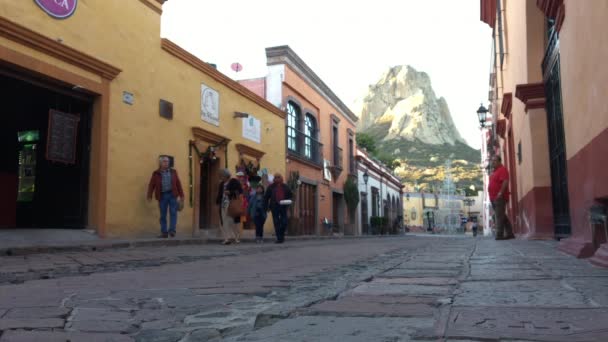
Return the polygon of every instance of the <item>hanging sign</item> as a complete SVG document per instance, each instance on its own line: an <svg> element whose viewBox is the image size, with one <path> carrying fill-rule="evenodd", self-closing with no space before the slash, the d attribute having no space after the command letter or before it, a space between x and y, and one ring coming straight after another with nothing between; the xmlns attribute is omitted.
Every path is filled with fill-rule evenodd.
<svg viewBox="0 0 608 342"><path fill-rule="evenodd" d="M34 0L37 5L50 16L57 19L65 19L71 16L75 11L77 6L78 0Z"/></svg>
<svg viewBox="0 0 608 342"><path fill-rule="evenodd" d="M80 117L77 115L65 113L54 110L50 110L49 117L46 156L47 160L68 164L74 164L76 160L77 134Z"/></svg>

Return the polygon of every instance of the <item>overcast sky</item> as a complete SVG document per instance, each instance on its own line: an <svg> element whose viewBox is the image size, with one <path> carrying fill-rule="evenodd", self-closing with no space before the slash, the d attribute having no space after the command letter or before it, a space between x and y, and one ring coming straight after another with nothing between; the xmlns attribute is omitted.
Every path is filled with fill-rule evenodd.
<svg viewBox="0 0 608 342"><path fill-rule="evenodd" d="M192 0L173 0L165 2L162 20L162 36L170 39L206 62L217 64L220 71L235 79L266 76L265 47L289 45L344 102L351 107L356 99L364 95L369 84L375 83L390 66L408 64L429 74L436 94L446 98L456 125L464 138L475 148L479 148L481 141L475 112L481 101L487 102L490 61L491 29L479 21L479 0L360 0L342 1L320 0L228 0L214 1ZM229 68L232 62L240 62L244 68L238 75Z"/></svg>

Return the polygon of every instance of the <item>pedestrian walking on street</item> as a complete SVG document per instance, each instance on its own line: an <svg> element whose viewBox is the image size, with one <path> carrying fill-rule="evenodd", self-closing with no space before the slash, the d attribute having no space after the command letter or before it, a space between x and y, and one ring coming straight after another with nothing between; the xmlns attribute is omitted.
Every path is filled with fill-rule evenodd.
<svg viewBox="0 0 608 342"><path fill-rule="evenodd" d="M161 156L159 159L159 168L153 172L148 187L147 198L151 202L153 192L158 203L159 201L161 234L159 238L175 237L176 233L177 218L178 210L183 206L184 194L182 186L176 170L170 167L170 162L168 156ZM167 227L167 209L169 212L170 220L169 227Z"/></svg>
<svg viewBox="0 0 608 342"><path fill-rule="evenodd" d="M509 174L507 169L502 164L501 156L493 156L492 163L494 171L490 177L489 188L489 195L496 217L496 240L506 240L515 238L513 233L511 224L507 216L506 212L508 200L510 194L508 189L509 183Z"/></svg>
<svg viewBox="0 0 608 342"><path fill-rule="evenodd" d="M231 172L227 169L223 169L220 173L220 183L218 188L218 192L216 200L220 213L221 227L222 234L224 239L223 244L230 244L231 242L240 243L239 237L240 235L240 223L242 212L242 210L237 210L238 206L242 209L242 198L243 190L240 182L231 176Z"/></svg>
<svg viewBox="0 0 608 342"><path fill-rule="evenodd" d="M267 217L267 212L266 207L264 203L265 191L263 185L257 185L255 189L255 193L251 196L249 200L248 211L249 216L253 221L255 225L256 235L256 243L263 243L263 239L264 225L266 221Z"/></svg>
<svg viewBox="0 0 608 342"><path fill-rule="evenodd" d="M281 174L278 173L274 175L273 183L268 188L265 195L264 202L267 210L271 210L273 217L273 221L275 229L275 233L277 239L275 243L284 243L284 237L288 222L287 211L288 205L291 204L292 193L288 186L284 182Z"/></svg>
<svg viewBox="0 0 608 342"><path fill-rule="evenodd" d="M478 232L478 225L477 218L473 218L469 219L472 221L472 228L473 236L476 237Z"/></svg>

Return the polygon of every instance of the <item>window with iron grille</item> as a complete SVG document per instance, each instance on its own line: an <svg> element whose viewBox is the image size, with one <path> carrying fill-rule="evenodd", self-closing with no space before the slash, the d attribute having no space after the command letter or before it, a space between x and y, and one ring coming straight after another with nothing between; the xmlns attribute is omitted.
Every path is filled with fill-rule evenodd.
<svg viewBox="0 0 608 342"><path fill-rule="evenodd" d="M288 149L295 151L299 150L298 149L298 142L297 135L298 125L300 121L300 108L296 104L292 102L288 102L287 107L288 118L287 137L287 141Z"/></svg>
<svg viewBox="0 0 608 342"><path fill-rule="evenodd" d="M317 140L316 133L317 131L316 126L316 122L315 118L311 115L307 114L305 118L304 135L305 135L304 148L304 154L306 158L313 159L317 153L315 144L313 144L313 140Z"/></svg>

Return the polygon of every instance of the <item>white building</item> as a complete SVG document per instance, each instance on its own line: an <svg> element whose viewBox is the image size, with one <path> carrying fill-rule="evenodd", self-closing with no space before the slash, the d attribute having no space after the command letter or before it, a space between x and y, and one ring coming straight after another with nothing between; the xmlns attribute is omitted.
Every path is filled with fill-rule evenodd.
<svg viewBox="0 0 608 342"><path fill-rule="evenodd" d="M367 234L373 233L371 223L372 217L387 217L389 227L393 227L393 223L399 218L403 217L402 196L402 185L398 177L395 176L391 170L379 162L371 158L366 151L357 148L356 156L357 164L358 184L360 191L360 200L357 209L357 220L356 235ZM389 231L382 231L386 233Z"/></svg>

